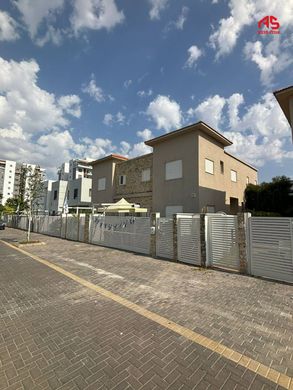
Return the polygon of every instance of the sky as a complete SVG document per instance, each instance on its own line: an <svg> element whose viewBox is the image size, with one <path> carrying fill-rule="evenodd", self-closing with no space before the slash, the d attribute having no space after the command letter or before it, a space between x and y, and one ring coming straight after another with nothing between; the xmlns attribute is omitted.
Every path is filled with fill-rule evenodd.
<svg viewBox="0 0 293 390"><path fill-rule="evenodd" d="M272 92L293 84L293 0L51 0L0 0L0 158L37 164L46 169L49 178L55 178L60 164L72 158L99 158L114 152L133 157L150 152L144 141L201 120L222 133L233 142L228 151L258 168L260 181L269 180L275 176L284 174L293 178L293 148L289 125ZM276 16L280 25L280 34L270 35L258 34L257 21L268 15Z"/></svg>

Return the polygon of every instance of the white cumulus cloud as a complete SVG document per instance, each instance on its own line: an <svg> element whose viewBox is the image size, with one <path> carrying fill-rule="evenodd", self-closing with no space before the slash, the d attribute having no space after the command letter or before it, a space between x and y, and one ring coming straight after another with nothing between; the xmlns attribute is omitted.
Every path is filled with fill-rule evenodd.
<svg viewBox="0 0 293 390"><path fill-rule="evenodd" d="M124 124L126 119L124 115L124 114L119 111L119 112L115 113L117 114L106 113L104 117L103 122L105 125L110 126L116 123L120 124L120 125Z"/></svg>
<svg viewBox="0 0 293 390"><path fill-rule="evenodd" d="M163 129L167 132L173 129L175 129L181 126L182 116L180 105L176 101L172 100L167 96L162 95L158 95L149 105L146 112L149 117L155 122L157 129Z"/></svg>
<svg viewBox="0 0 293 390"><path fill-rule="evenodd" d="M0 41L11 41L15 40L19 38L19 35L17 31L17 24L15 20L6 12L0 10Z"/></svg>
<svg viewBox="0 0 293 390"><path fill-rule="evenodd" d="M260 71L260 77L262 84L268 87L272 86L274 76L290 66L293 62L293 52L291 44L287 49L287 44L288 40L281 42L280 37L276 37L275 39L265 46L263 44L261 41L251 42L247 42L244 48L244 52L246 59L251 61L256 64ZM289 42L292 44L293 42Z"/></svg>
<svg viewBox="0 0 293 390"><path fill-rule="evenodd" d="M160 18L160 13L167 8L169 0L149 0L151 7L149 14L151 20L159 20Z"/></svg>
<svg viewBox="0 0 293 390"><path fill-rule="evenodd" d="M154 137L151 131L152 130L150 130L146 128L147 129L145 129L141 131L137 131L137 133L136 133L138 137L142 138L143 141L146 141Z"/></svg>
<svg viewBox="0 0 293 390"><path fill-rule="evenodd" d="M188 58L184 66L188 68L195 68L198 60L203 54L202 50L200 49L195 45L192 45L188 50Z"/></svg>
<svg viewBox="0 0 293 390"><path fill-rule="evenodd" d="M123 11L118 10L115 0L74 0L74 9L73 13L71 17L71 24L74 31L76 35L85 29L99 30L104 28L110 30L114 28L117 24L122 23L125 19Z"/></svg>
<svg viewBox="0 0 293 390"><path fill-rule="evenodd" d="M198 120L203 120L209 125L222 132L227 138L232 140L233 144L227 150L248 162L257 166L261 166L270 161L282 162L285 159L293 159L293 152L289 150L287 146L291 139L289 125L284 115L272 93L265 93L259 101L249 106L240 115L240 106L243 106L245 101L243 95L239 93L235 93L226 98L216 94L207 98L196 107L188 110L188 114Z"/></svg>
<svg viewBox="0 0 293 390"><path fill-rule="evenodd" d="M106 99L106 97L104 93L102 88L96 85L96 82L93 76L92 75L91 79L88 84L82 86L82 92L89 94L91 97L99 103L105 101Z"/></svg>
<svg viewBox="0 0 293 390"><path fill-rule="evenodd" d="M218 95L213 96L209 97L200 103L197 107L189 109L188 112L189 116L196 116L200 120L205 122L216 129L220 126L222 119L222 112L226 102L225 98Z"/></svg>
<svg viewBox="0 0 293 390"><path fill-rule="evenodd" d="M21 13L22 19L26 26L32 39L36 38L38 34L40 26L45 22L51 23L51 21L55 18L57 14L61 12L65 4L65 0L49 0L51 1L43 0L37 0L39 1L31 0L15 0L14 3L20 13Z"/></svg>
<svg viewBox="0 0 293 390"><path fill-rule="evenodd" d="M288 27L292 28L293 24L293 0L282 1L278 0L260 0L256 1L252 0L230 0L229 3L230 15L226 18L220 19L218 28L211 34L209 40L211 45L216 51L216 59L228 54L233 50L240 35L244 28L249 25L255 24L257 30L257 21L267 15L273 15L278 18L281 24L282 31L285 31Z"/></svg>

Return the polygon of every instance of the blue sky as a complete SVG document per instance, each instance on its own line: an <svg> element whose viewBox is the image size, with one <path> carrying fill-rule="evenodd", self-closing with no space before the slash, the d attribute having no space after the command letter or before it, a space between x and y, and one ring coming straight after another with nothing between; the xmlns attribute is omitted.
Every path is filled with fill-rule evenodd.
<svg viewBox="0 0 293 390"><path fill-rule="evenodd" d="M49 176L53 178L57 168L62 162L75 157L98 158L113 152L133 156L149 152L143 141L202 119L234 142L229 151L258 167L260 180L268 180L273 176L285 174L293 177L293 154L289 126L271 92L293 84L293 0L230 0L226 1L162 0L37 0L7 0L0 5L0 157L40 164L46 168ZM276 15L280 24L280 35L257 35L257 21L267 15Z"/></svg>

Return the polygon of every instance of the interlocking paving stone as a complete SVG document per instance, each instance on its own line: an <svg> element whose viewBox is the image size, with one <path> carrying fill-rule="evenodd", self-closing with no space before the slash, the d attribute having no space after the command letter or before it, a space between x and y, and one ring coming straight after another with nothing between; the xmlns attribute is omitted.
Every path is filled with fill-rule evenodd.
<svg viewBox="0 0 293 390"><path fill-rule="evenodd" d="M100 295L81 286L27 257L0 243L0 389L25 388L32 382L36 389L115 388L171 388L229 388L227 383L235 383L235 388L265 386L277 388L275 384L200 346ZM290 286L213 271L201 272L187 266L161 261L114 250L47 237L39 236L48 243L44 246L26 249L92 282L104 287L181 324L204 334L238 350L242 345L238 340L247 337L249 344L242 349L245 354L268 365L265 361L270 350L267 346L273 346L269 360L272 366L279 365L279 371L288 372L292 369L292 323L288 317L292 312L292 305L288 307L293 294ZM260 332L259 326L264 327L276 327L269 338ZM21 232L8 229L0 237L18 237ZM244 304L247 308L249 299L252 306L242 322L243 308L237 306ZM231 300L231 289L235 294L235 289L239 292L227 308L221 300ZM261 310L270 299L271 305L270 310ZM218 321L211 314L214 307ZM176 284L177 291L172 287L171 280ZM247 329L247 317L252 321ZM211 298L214 293L213 298L209 303L205 295ZM237 336L234 328L237 319ZM176 373L172 381L170 375ZM213 280L218 290L212 285ZM280 329L286 331L281 335Z"/></svg>

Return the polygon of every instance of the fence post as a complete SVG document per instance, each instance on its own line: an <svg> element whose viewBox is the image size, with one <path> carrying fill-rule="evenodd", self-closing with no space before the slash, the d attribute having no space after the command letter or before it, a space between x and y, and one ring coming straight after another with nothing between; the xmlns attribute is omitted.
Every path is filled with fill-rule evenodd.
<svg viewBox="0 0 293 390"><path fill-rule="evenodd" d="M89 227L90 223L90 214L86 214L85 217L84 234L84 241L85 243L89 243L89 233L90 225Z"/></svg>
<svg viewBox="0 0 293 390"><path fill-rule="evenodd" d="M201 265L202 267L206 267L207 263L206 244L207 246L206 239L206 232L205 219L205 215L206 214L202 213L200 215L200 241L201 259Z"/></svg>
<svg viewBox="0 0 293 390"><path fill-rule="evenodd" d="M151 213L150 218L150 226L151 230L150 235L150 254L152 257L156 257L156 242L158 231L157 233L158 225L158 220L160 217L160 213ZM154 230L154 232L151 231ZM152 229L153 228L155 229Z"/></svg>
<svg viewBox="0 0 293 390"><path fill-rule="evenodd" d="M243 274L247 274L249 271L248 260L247 245L247 241L248 237L246 237L245 215L244 213L243 213L239 213L237 214L238 234L239 256L240 260L240 267L239 271Z"/></svg>
<svg viewBox="0 0 293 390"><path fill-rule="evenodd" d="M178 239L177 235L178 225L177 214L173 214L173 260L176 262L178 262Z"/></svg>
<svg viewBox="0 0 293 390"><path fill-rule="evenodd" d="M79 237L80 225L80 215L78 212L77 216L78 220L77 221L77 237L76 241L79 241Z"/></svg>

